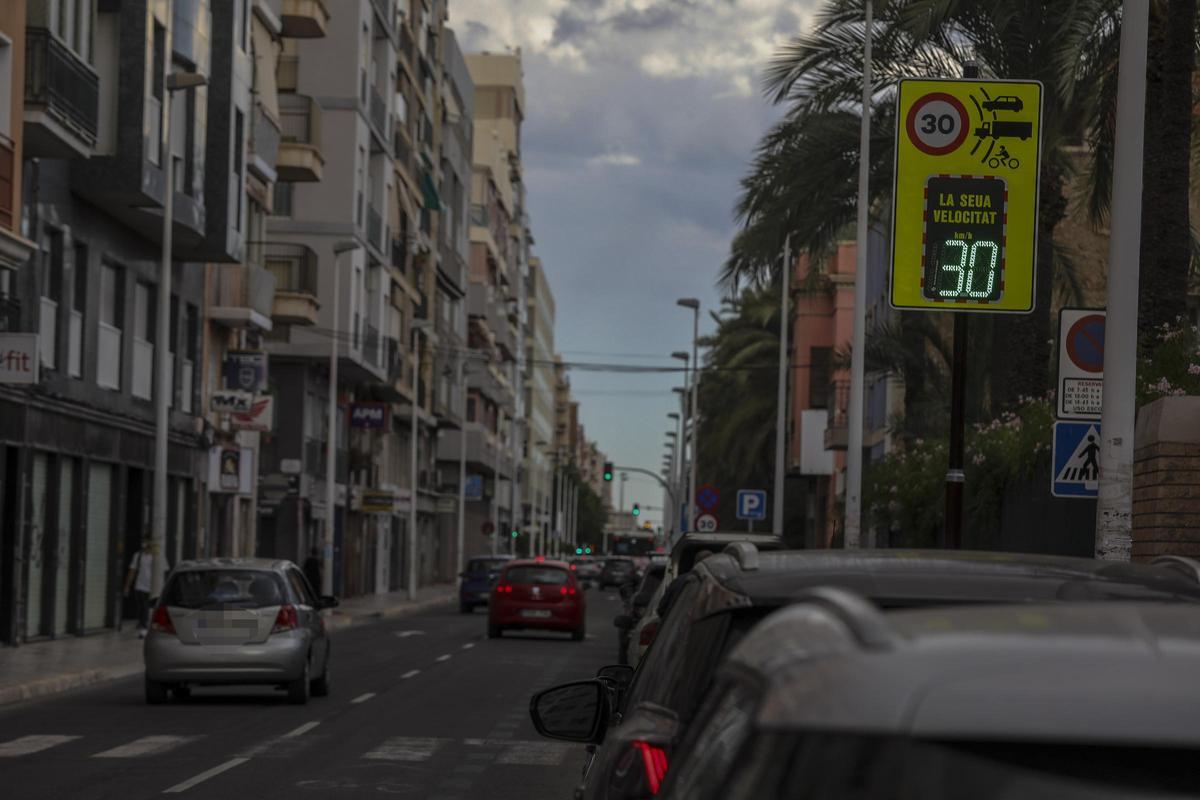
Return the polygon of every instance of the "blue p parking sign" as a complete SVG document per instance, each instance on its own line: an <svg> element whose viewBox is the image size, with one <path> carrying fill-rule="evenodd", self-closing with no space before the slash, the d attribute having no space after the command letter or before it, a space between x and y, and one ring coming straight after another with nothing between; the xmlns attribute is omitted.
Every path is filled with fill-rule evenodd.
<svg viewBox="0 0 1200 800"><path fill-rule="evenodd" d="M737 519L744 520L760 521L766 519L766 510L767 492L760 490L739 490L737 496Z"/></svg>

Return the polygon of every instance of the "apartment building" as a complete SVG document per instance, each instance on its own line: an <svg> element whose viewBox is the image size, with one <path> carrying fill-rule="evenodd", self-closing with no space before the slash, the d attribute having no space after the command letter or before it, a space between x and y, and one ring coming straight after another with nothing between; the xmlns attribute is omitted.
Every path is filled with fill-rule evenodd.
<svg viewBox="0 0 1200 800"><path fill-rule="evenodd" d="M30 0L3 4L10 21L18 4L25 6L20 168L20 234L35 245L31 257L0 280L0 302L7 330L37 334L38 381L32 385L1 385L4 490L0 504L0 639L11 642L89 632L114 625L130 614L119 589L125 565L150 525L154 429L155 351L165 346L170 353L167 558L173 562L189 554L215 552L218 543L207 534L206 504L211 436L200 413L206 266L242 261L246 242L245 219L234 199L243 195L246 120L235 113L233 64L245 57L247 2L170 4L165 1ZM171 310L166 341L159 341L155 319L163 243L163 207L168 201L174 209ZM205 79L204 87L172 90L169 73L194 73ZM165 197L167 168L173 172L174 192ZM9 43L8 74L21 72L10 63L16 47Z"/></svg>
<svg viewBox="0 0 1200 800"><path fill-rule="evenodd" d="M522 505L522 525L530 534L530 552L545 553L550 545L552 529L552 501L558 477L554 446L555 432L555 377L554 346L555 302L546 272L539 258L534 257L530 259L526 294L529 323L525 330L525 346L527 373L525 384L525 406L528 423L525 430L524 452L525 460Z"/></svg>
<svg viewBox="0 0 1200 800"><path fill-rule="evenodd" d="M0 274L9 274L22 266L33 252L34 244L22 235L21 212L21 181L23 146L26 7L24 2L15 2L0 6L0 85L7 93L8 101L0 101Z"/></svg>

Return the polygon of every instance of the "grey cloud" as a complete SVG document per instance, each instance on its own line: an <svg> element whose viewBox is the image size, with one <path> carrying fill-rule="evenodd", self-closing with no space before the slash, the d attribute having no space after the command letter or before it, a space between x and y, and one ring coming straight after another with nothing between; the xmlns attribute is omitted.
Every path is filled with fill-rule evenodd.
<svg viewBox="0 0 1200 800"><path fill-rule="evenodd" d="M647 32L674 27L681 22L684 8L679 2L670 4L653 6L642 11L630 10L623 11L611 18L611 25L614 30L621 33L638 32Z"/></svg>
<svg viewBox="0 0 1200 800"><path fill-rule="evenodd" d="M555 26L553 36L554 43L559 44L571 41L579 38L589 30L592 26L571 8L560 13L555 19Z"/></svg>

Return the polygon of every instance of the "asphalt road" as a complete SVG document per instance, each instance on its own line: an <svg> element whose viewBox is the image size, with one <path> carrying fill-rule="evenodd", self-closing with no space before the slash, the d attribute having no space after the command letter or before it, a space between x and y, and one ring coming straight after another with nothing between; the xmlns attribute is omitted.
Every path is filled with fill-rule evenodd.
<svg viewBox="0 0 1200 800"><path fill-rule="evenodd" d="M545 741L534 732L528 714L529 697L536 690L570 680L592 677L600 666L615 661L615 631L610 622L621 607L613 591L588 591L588 637L578 644L565 635L508 633L500 640L487 640L485 610L466 617L449 605L406 617L348 629L334 634L331 696L311 699L305 707L288 705L282 692L255 688L198 689L190 700L146 707L140 677L0 709L0 795L13 800L111 798L125 800L177 794L195 798L418 798L432 800L570 798L583 765L583 746Z"/></svg>

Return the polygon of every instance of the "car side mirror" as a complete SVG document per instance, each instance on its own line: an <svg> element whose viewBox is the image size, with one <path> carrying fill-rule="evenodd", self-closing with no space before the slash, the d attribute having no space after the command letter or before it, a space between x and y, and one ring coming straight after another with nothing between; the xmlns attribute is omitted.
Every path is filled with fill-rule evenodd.
<svg viewBox="0 0 1200 800"><path fill-rule="evenodd" d="M629 629L633 627L633 618L627 614L616 615L613 621L614 626L619 629Z"/></svg>
<svg viewBox="0 0 1200 800"><path fill-rule="evenodd" d="M599 680L588 680L564 684L535 694L530 703L530 715L535 728L539 734L548 738L583 743L598 743L602 740L608 717L605 684Z"/></svg>
<svg viewBox="0 0 1200 800"><path fill-rule="evenodd" d="M334 608L338 606L340 601L337 597L330 595L323 595L318 598L317 608L320 609Z"/></svg>
<svg viewBox="0 0 1200 800"><path fill-rule="evenodd" d="M634 672L634 667L627 665L615 664L605 666L599 669L596 675L597 679L611 683L619 690L626 688L632 679Z"/></svg>

